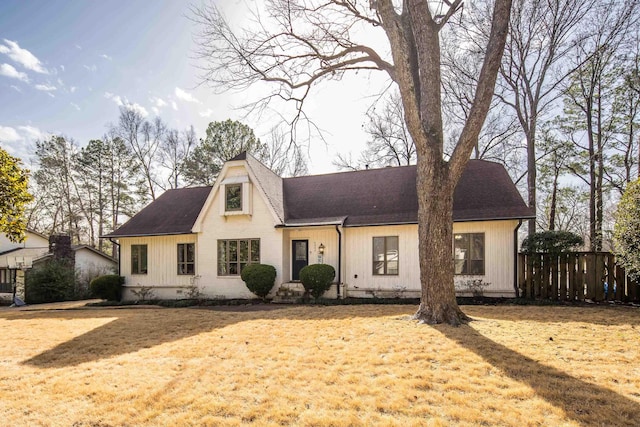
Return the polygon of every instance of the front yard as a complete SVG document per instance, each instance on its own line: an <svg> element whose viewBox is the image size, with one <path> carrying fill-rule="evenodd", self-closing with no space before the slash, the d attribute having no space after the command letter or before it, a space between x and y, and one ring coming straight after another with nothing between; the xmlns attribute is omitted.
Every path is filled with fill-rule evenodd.
<svg viewBox="0 0 640 427"><path fill-rule="evenodd" d="M230 309L105 309L38 311L0 310L0 410L3 425L21 426L222 425L396 425L400 426L489 425L637 425L640 412L640 309L627 307L568 307L464 306L464 311L477 320L460 328L420 325L407 319L416 306L373 306L289 307L266 311L235 312Z"/></svg>

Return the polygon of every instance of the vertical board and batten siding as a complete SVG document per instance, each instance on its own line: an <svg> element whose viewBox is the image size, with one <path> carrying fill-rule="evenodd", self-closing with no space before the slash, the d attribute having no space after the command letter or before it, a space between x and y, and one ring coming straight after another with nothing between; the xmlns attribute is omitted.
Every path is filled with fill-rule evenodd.
<svg viewBox="0 0 640 427"><path fill-rule="evenodd" d="M357 297L385 297L395 290L405 290L401 296L409 297L420 290L418 255L417 225L400 225L396 226L355 227L344 229L345 259L345 275L343 279L346 296ZM399 260L398 275L373 275L373 237L382 237L384 236L398 236L398 256Z"/></svg>
<svg viewBox="0 0 640 427"><path fill-rule="evenodd" d="M122 298L126 300L137 299L131 290L137 290L141 287L153 287L154 297L164 299L174 299L183 297L184 289L193 285L195 275L177 275L177 245L181 243L196 243L196 254L200 253L197 235L193 234L186 235L155 236L124 238L120 238L121 262L121 273L125 278L125 290ZM147 245L147 274L131 274L131 245ZM204 266L197 255L195 270L198 276Z"/></svg>
<svg viewBox="0 0 640 427"><path fill-rule="evenodd" d="M239 276L218 276L217 269L218 258L217 253L217 240L234 239L260 239L260 263L274 266L277 273L275 284L281 283L283 275L283 230L274 228L277 222L262 196L255 183L250 182L251 209L252 215L221 215L220 207L224 200L224 189L220 186L214 197L210 206L203 219L201 231L198 235L198 273L200 277L198 281L204 297L222 299L247 298L255 298ZM241 166L229 168L224 178L247 175L246 169Z"/></svg>
<svg viewBox="0 0 640 427"><path fill-rule="evenodd" d="M345 251L345 275L343 279L347 296L362 297L372 296L383 297L387 296L416 297L420 295L419 259L418 250L418 225L399 225L394 226L356 227L344 229ZM458 286L467 280L479 279L491 285L483 289L486 296L514 296L514 251L513 232L519 221L511 220L503 221L486 221L455 223L453 227L454 233L485 233L485 275L479 276L458 275L453 278ZM399 275L373 276L373 237L382 237L385 236L399 236Z"/></svg>
<svg viewBox="0 0 640 427"><path fill-rule="evenodd" d="M338 235L333 225L329 227L312 227L296 229L288 229L285 233L283 249L285 251L287 264L285 264L283 277L285 281L289 281L292 273L292 240L308 240L308 264L315 264L322 263L332 265L336 270L336 276L337 278L338 260ZM318 249L321 243L325 246L324 255L320 260Z"/></svg>
<svg viewBox="0 0 640 427"><path fill-rule="evenodd" d="M515 266L516 260L514 250L514 230L518 224L517 220L498 221L458 222L454 223L454 233L485 233L485 276L478 276L456 275L454 279L458 288L464 289L464 282L470 279L482 279L483 283L490 283L483 291L485 296L506 297L515 297Z"/></svg>

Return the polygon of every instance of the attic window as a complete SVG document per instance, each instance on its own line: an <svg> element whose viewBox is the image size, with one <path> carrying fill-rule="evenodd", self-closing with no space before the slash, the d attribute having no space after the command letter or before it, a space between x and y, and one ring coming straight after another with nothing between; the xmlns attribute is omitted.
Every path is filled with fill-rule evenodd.
<svg viewBox="0 0 640 427"><path fill-rule="evenodd" d="M242 184L225 184L225 211L242 211Z"/></svg>

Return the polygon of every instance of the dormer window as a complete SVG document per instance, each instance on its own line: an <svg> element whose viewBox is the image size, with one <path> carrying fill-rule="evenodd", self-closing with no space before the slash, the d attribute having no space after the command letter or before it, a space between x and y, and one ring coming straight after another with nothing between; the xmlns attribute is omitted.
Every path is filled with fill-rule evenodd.
<svg viewBox="0 0 640 427"><path fill-rule="evenodd" d="M252 214L251 185L248 175L233 175L225 177L220 184L219 198L220 204L220 215L225 216L239 216Z"/></svg>
<svg viewBox="0 0 640 427"><path fill-rule="evenodd" d="M225 184L225 211L242 211L242 184Z"/></svg>

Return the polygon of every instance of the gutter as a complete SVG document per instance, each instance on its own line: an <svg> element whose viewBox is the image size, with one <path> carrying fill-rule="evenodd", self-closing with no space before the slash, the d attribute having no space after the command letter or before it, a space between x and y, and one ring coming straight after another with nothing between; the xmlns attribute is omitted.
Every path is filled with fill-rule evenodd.
<svg viewBox="0 0 640 427"><path fill-rule="evenodd" d="M108 239L110 242L118 247L118 256L117 260L118 264L118 276L121 276L121 255L120 244L113 240L113 238L109 237Z"/></svg>
<svg viewBox="0 0 640 427"><path fill-rule="evenodd" d="M335 224L335 228L338 235L338 265L337 288L337 299L340 299L341 271L342 263L342 234L339 228L340 226Z"/></svg>
<svg viewBox="0 0 640 427"><path fill-rule="evenodd" d="M524 220L520 219L517 225L514 229L514 280L513 284L515 292L516 298L519 298L518 277L518 231Z"/></svg>

